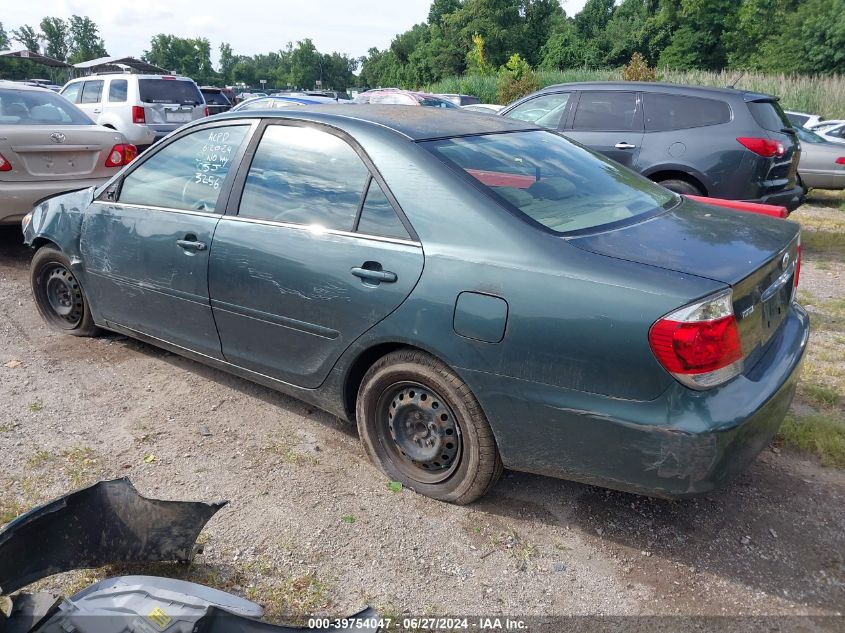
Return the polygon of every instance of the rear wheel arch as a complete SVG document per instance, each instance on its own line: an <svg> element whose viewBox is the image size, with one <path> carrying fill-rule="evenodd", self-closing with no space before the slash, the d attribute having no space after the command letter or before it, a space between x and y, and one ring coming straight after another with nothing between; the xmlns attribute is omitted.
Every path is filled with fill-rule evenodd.
<svg viewBox="0 0 845 633"><path fill-rule="evenodd" d="M701 195L708 196L708 189L700 178L688 172L676 169L664 169L647 174L647 177L653 181L658 183L670 180L679 180L690 185L699 191Z"/></svg>

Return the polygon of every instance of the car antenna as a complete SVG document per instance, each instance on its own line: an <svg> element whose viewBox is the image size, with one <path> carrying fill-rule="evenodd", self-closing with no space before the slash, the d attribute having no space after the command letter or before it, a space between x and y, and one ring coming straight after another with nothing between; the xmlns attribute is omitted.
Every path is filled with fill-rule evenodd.
<svg viewBox="0 0 845 633"><path fill-rule="evenodd" d="M729 85L729 88L734 89L739 81L743 78L746 73L746 70L742 70L740 74L734 82Z"/></svg>

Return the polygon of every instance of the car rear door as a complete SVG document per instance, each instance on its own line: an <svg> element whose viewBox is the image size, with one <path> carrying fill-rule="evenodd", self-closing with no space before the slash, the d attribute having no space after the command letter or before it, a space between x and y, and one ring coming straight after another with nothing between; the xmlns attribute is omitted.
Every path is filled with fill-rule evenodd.
<svg viewBox="0 0 845 633"><path fill-rule="evenodd" d="M644 137L643 116L640 95L634 91L596 91L579 91L573 114L563 133L568 137L632 169L638 169L638 159Z"/></svg>
<svg viewBox="0 0 845 633"><path fill-rule="evenodd" d="M81 246L91 300L109 326L118 326L216 358L221 358L220 345L208 297L208 256L214 230L220 218L234 172L253 126L252 122L239 120L191 130L144 154L137 165L104 191L89 207L83 220Z"/></svg>
<svg viewBox="0 0 845 633"><path fill-rule="evenodd" d="M250 165L242 165L227 211L218 225L211 248L208 288L225 360L279 380L308 388L319 387L343 351L361 335L396 309L412 291L421 273L424 261L422 248L400 216L386 186L359 147L341 133L316 124L296 125L281 123L267 124Z"/></svg>

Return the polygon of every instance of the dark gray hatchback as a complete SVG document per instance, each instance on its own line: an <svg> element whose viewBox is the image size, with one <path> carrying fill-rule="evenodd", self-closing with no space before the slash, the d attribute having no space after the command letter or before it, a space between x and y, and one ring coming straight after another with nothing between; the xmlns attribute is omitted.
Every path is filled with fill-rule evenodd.
<svg viewBox="0 0 845 633"><path fill-rule="evenodd" d="M804 193L797 176L800 148L796 135L775 97L728 88L709 88L660 83L630 82L587 82L550 86L515 102L500 112L504 116L531 122L553 129L679 193L782 205L791 211L801 204Z"/></svg>

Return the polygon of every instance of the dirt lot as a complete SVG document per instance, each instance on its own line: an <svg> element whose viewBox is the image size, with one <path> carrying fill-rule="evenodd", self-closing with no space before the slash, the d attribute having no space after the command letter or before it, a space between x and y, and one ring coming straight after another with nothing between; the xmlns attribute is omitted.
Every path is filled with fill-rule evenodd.
<svg viewBox="0 0 845 633"><path fill-rule="evenodd" d="M115 334L96 339L81 339L50 332L35 311L28 284L28 253L13 230L0 233L0 524L21 510L97 479L130 476L142 494L169 499L232 500L205 529L205 551L192 567L160 566L139 571L172 574L224 587L266 604L272 616L292 617L306 613L345 614L370 604L391 615L513 614L728 614L759 615L835 614L845 611L845 471L820 465L817 459L774 444L730 488L693 501L667 502L536 476L508 472L487 498L468 507L453 507L404 491L389 491L385 478L366 459L354 429L332 417L272 391ZM844 251L806 251L801 284L820 302L845 298ZM793 219L817 223L840 217L839 201L820 199L796 212ZM58 576L46 586L70 592L99 577L126 571L113 568ZM796 403L800 413L814 412L812 400Z"/></svg>

